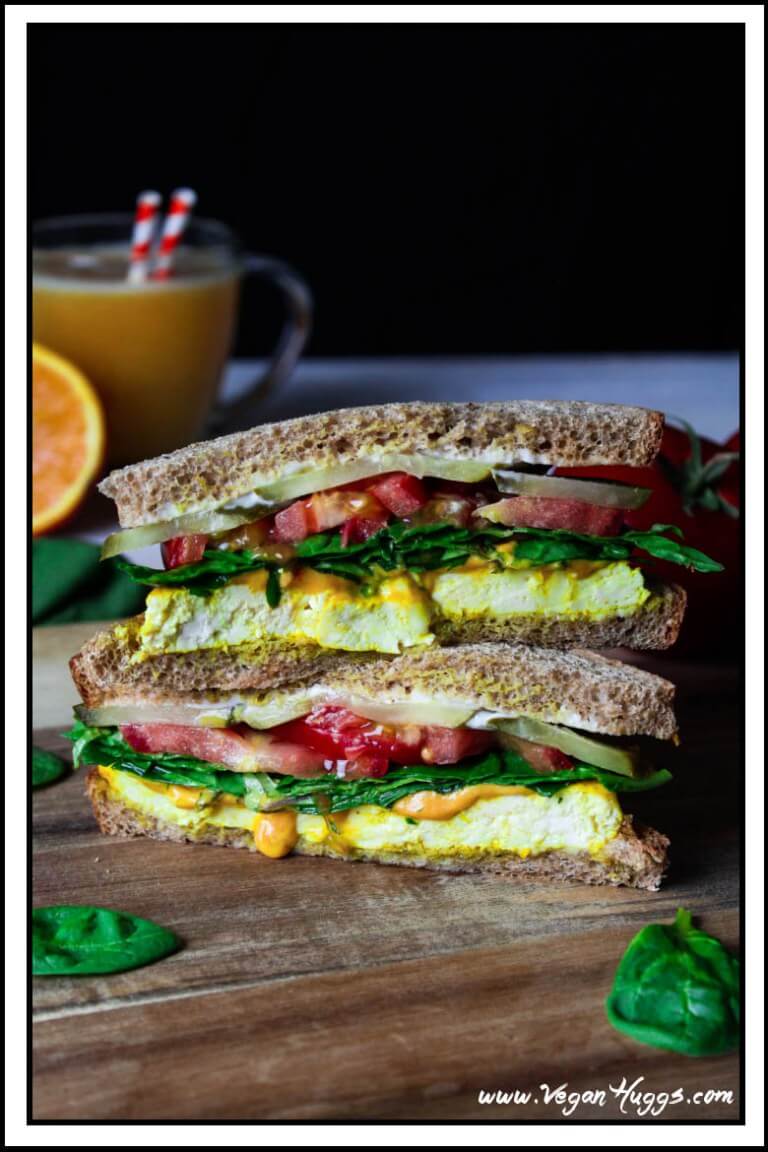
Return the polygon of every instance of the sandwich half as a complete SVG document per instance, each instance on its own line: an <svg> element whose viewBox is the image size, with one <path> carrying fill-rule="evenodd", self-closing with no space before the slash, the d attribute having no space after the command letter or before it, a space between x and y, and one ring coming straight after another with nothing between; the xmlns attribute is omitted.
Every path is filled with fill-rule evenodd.
<svg viewBox="0 0 768 1152"><path fill-rule="evenodd" d="M640 533L625 526L625 513L647 499L647 489L550 474L556 466L647 465L659 450L662 414L638 408L582 403L517 401L498 404L396 404L324 413L263 426L198 445L112 473L99 488L116 501L122 530L108 539L103 553L109 557L146 544L162 543L165 568L157 569L116 561L134 579L150 587L144 615L116 643L130 643L132 663L175 655L240 651L251 662L266 665L266 681L282 663L324 666L320 656L335 652L398 654L425 646L507 641L549 646L665 648L676 640L686 598L681 588L657 583L645 566L655 555L706 571L721 567L683 543L668 525Z"/></svg>
<svg viewBox="0 0 768 1152"><path fill-rule="evenodd" d="M586 651L563 652L512 645L478 644L455 648L427 648L392 658L351 659L322 674L266 691L172 691L162 679L154 684L90 678L88 664L79 667L79 686L84 700L71 733L76 764L91 764L87 786L99 826L106 833L243 847L274 858L294 853L461 871L487 870L517 876L658 888L665 870L668 841L662 834L637 824L623 810L624 795L665 784L670 773L652 767L645 744L675 738L674 687L661 678Z"/></svg>

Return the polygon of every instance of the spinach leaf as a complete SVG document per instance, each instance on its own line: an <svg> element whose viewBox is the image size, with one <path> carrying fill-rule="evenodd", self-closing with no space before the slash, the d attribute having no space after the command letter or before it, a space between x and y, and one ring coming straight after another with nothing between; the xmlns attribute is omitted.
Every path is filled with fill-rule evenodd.
<svg viewBox="0 0 768 1152"><path fill-rule="evenodd" d="M168 569L159 569L133 564L121 557L114 558L113 563L136 582L156 587L182 587L195 595L208 595L237 575L267 568L271 574L279 568L272 560L258 556L249 550L233 551L214 549L206 549L201 561Z"/></svg>
<svg viewBox="0 0 768 1152"><path fill-rule="evenodd" d="M681 542L681 530L671 525L655 524L647 531L628 530L616 537L601 537L555 529L542 529L489 524L471 529L444 522L410 526L401 521L390 524L365 541L343 546L340 533L317 533L294 545L295 559L282 564L299 564L355 581L369 581L377 572L406 571L417 573L462 565L473 555L499 560L498 544L515 540L515 558L537 565L558 563L572 560L617 561L630 559L636 549L655 557L703 572L722 571L722 565ZM272 608L280 601L279 563L248 550L234 551L207 548L201 561L167 570L152 569L118 558L113 562L135 581L157 587L183 587L193 594L204 596L223 586L235 575L267 568L269 573L265 597Z"/></svg>
<svg viewBox="0 0 768 1152"><path fill-rule="evenodd" d="M628 559L636 548L658 558L703 572L723 571L723 566L703 553L680 542L683 532L675 525L655 524L647 531L627 529L617 537L601 537L555 529L541 529L517 527L508 531L525 538L516 544L515 556L541 563L580 558L607 561ZM664 533L671 533L678 539L670 540Z"/></svg>
<svg viewBox="0 0 768 1152"><path fill-rule="evenodd" d="M550 797L570 783L595 780L612 792L643 791L660 786L672 778L668 771L660 770L638 777L626 777L576 761L572 768L548 773L539 773L521 757L511 750L499 750L454 764L440 765L391 766L385 777L346 780L333 775L312 778L259 774L259 780L269 793L269 803L282 799L286 806L303 813L320 813L340 811L363 804L391 807L397 800L416 791L427 790L447 793L472 784L489 783L524 786ZM242 774L189 757L170 754L148 755L134 752L115 729L89 729L78 720L68 737L81 746L80 759L85 763L96 763L114 767L153 781L206 788L243 797L249 794L248 780L255 774Z"/></svg>
<svg viewBox="0 0 768 1152"><path fill-rule="evenodd" d="M274 608L278 606L281 598L281 588L279 574L275 568L270 568L268 574L265 592L267 602L270 608Z"/></svg>
<svg viewBox="0 0 768 1152"><path fill-rule="evenodd" d="M723 565L696 549L660 534L656 529L661 527L669 531L673 526L655 526L649 532L631 531L625 532L622 538L631 542L638 548L657 558L688 567L700 572L718 572L723 570ZM673 530L681 536L678 528Z"/></svg>
<svg viewBox="0 0 768 1152"><path fill-rule="evenodd" d="M272 776L275 794L284 797L299 813L334 812L364 804L392 807L402 797L421 790L449 793L468 786L484 783L526 787L545 796L552 796L569 784L584 781L597 781L613 792L640 791L659 786L671 779L671 774L664 769L639 778L624 777L576 761L571 769L547 773L538 772L516 753L505 749L450 765L391 766L385 777L347 780L332 776L309 780L285 776Z"/></svg>
<svg viewBox="0 0 768 1152"><path fill-rule="evenodd" d="M76 766L82 764L98 764L108 767L116 767L142 777L169 784L174 783L191 787L206 788L218 792L228 792L240 796L245 794L243 775L192 757L178 754L146 754L134 751L117 729L91 727L78 720L66 735L74 744L73 756Z"/></svg>
<svg viewBox="0 0 768 1152"><path fill-rule="evenodd" d="M102 974L124 971L156 961L176 950L181 943L174 933L146 919L115 910L88 906L54 906L32 910L32 929L33 976Z"/></svg>
<svg viewBox="0 0 768 1152"><path fill-rule="evenodd" d="M41 748L34 746L32 752L32 787L37 788L51 783L58 779L67 771L68 765L58 756Z"/></svg>
<svg viewBox="0 0 768 1152"><path fill-rule="evenodd" d="M606 1006L608 1018L618 1030L643 1043L693 1056L713 1055L730 1051L738 1046L740 1017L740 967L738 958L730 954L718 940L693 926L691 912L680 908L672 925L651 924L642 929L630 943L619 965Z"/></svg>
<svg viewBox="0 0 768 1152"><path fill-rule="evenodd" d="M619 561L628 559L632 552L632 546L618 538L614 541L607 541L596 546L586 541L557 536L551 530L545 535L542 529L540 535L534 535L532 529L529 534L516 541L515 558L528 560L535 564L550 564L580 559Z"/></svg>
<svg viewBox="0 0 768 1152"><path fill-rule="evenodd" d="M472 554L492 555L499 543L515 539L515 557L539 563L548 563L571 559L618 560L627 559L636 547L679 563L710 570L720 570L721 566L701 553L663 535L670 532L680 537L681 530L671 525L655 524L646 532L627 530L621 536L605 537L570 532L565 530L502 526L489 524L472 530L445 523L409 527L402 522L395 522L359 544L342 547L340 533L323 533L309 537L295 546L296 557L308 566L345 560L365 569L377 566L383 569L451 566L446 562L454 552L456 562L462 563Z"/></svg>

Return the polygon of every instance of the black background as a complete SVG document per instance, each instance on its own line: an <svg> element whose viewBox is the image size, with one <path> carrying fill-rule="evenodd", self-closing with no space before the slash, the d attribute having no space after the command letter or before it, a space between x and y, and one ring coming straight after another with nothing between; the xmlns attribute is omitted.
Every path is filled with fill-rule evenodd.
<svg viewBox="0 0 768 1152"><path fill-rule="evenodd" d="M733 349L740 344L743 307L744 28L734 25L457 26L41 25L30 27L30 185L32 218L72 211L131 209L137 190L192 185L198 192L200 213L229 221L252 249L281 255L303 271L316 294L316 324L309 354L468 354L602 350ZM249 289L237 348L240 355L266 352L278 324L278 308L265 289Z"/></svg>

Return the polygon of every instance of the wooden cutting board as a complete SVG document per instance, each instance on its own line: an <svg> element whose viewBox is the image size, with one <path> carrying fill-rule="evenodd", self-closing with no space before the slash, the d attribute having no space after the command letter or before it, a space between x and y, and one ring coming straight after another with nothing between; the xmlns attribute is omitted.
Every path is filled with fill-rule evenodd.
<svg viewBox="0 0 768 1152"><path fill-rule="evenodd" d="M602 1008L617 964L632 935L649 921L670 921L681 904L694 912L702 927L736 949L739 941L739 680L734 670L657 660L642 663L678 681L683 747L660 751L659 760L675 768L675 783L637 798L628 807L673 837L672 871L661 892L549 885L303 858L272 861L247 852L101 837L92 818L79 773L34 795L34 904L81 903L107 905L154 919L178 932L185 946L177 955L143 969L105 977L37 978L34 982L34 1118L49 1120L491 1120L562 1119L571 1105L547 1099L541 1084L575 1093L606 1093L577 1102L572 1119L634 1120L638 1109L610 1092L623 1084L662 1094L682 1089L683 1103L668 1105L659 1120L739 1119L739 1066L737 1056L695 1060L638 1044L612 1030ZM95 625L42 629L34 638L37 743L58 751L72 698L65 661ZM480 1104L477 1094L499 1090L531 1094L527 1103ZM720 1093L706 1103L695 1093Z"/></svg>

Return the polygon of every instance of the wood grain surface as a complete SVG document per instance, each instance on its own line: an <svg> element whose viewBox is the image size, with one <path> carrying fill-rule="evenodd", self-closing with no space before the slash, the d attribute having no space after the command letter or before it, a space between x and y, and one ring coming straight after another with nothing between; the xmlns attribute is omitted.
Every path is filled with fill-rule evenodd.
<svg viewBox="0 0 768 1152"><path fill-rule="evenodd" d="M68 662L72 655L80 649L86 641L108 623L80 622L33 629L33 727L37 729L68 725L74 705L79 702L79 697L68 671Z"/></svg>
<svg viewBox="0 0 768 1152"><path fill-rule="evenodd" d="M602 1008L617 964L631 936L648 921L669 921L680 904L692 909L703 927L737 948L740 787L722 785L739 779L739 681L733 670L642 661L678 681L684 745L658 756L676 772L673 785L635 798L627 807L672 836L672 870L661 892L508 882L492 876L461 876L299 857L274 862L250 853L100 836L77 774L34 795L34 904L95 903L150 917L178 932L185 945L179 953L150 967L112 976L34 979L34 1119L166 1120L563 1120L568 1105L546 1100L540 1085L567 1085L567 1092L606 1091L605 1103L580 1102L572 1118L619 1120L639 1115L632 1101L621 1107L609 1087L638 1082L638 1091L683 1092L684 1103L668 1106L659 1119L739 1119L739 1070L737 1056L693 1060L638 1044L612 1030ZM531 1092L529 1102L481 1105L478 1092L498 1090ZM36 731L36 742L58 751L66 747L54 730ZM62 650L62 637L41 640L41 661ZM694 1093L732 1093L705 1101Z"/></svg>

